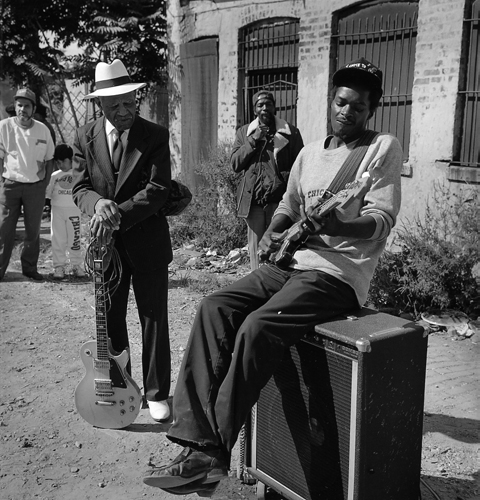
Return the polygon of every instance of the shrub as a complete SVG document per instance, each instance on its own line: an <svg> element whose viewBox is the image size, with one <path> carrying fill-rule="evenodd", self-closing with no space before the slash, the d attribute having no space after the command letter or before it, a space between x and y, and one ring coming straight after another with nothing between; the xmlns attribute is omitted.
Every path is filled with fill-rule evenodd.
<svg viewBox="0 0 480 500"><path fill-rule="evenodd" d="M173 247L178 249L184 242L193 241L198 248L209 248L223 254L227 254L232 249L242 247L246 244L247 238L246 225L244 220L237 217L236 206L236 195L237 177L230 164L230 154L233 143L225 141L210 149L208 153L198 166L195 172L201 177L202 182L195 193L192 201L188 208L180 215L169 219Z"/></svg>
<svg viewBox="0 0 480 500"><path fill-rule="evenodd" d="M431 203L427 204L425 215L422 219L416 215L412 223L406 222L397 232L395 242L400 251L387 251L382 255L371 284L369 295L369 302L377 308L393 308L397 313L410 312L417 316L430 308L444 309L448 308L460 310L471 316L480 315L480 298L478 284L474 271L480 261L480 222L479 193L474 191L459 195L450 193L448 188L437 183Z"/></svg>

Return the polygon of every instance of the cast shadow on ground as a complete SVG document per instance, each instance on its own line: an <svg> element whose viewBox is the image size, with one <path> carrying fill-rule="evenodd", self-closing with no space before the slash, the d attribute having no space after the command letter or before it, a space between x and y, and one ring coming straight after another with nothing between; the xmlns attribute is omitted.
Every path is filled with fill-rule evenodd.
<svg viewBox="0 0 480 500"><path fill-rule="evenodd" d="M421 500L437 500L438 497L441 500L475 500L479 498L473 493L478 487L480 476L480 471L475 472L477 473L472 474L471 479L463 479L451 478L447 476L443 477L426 475L422 474L421 477Z"/></svg>
<svg viewBox="0 0 480 500"><path fill-rule="evenodd" d="M172 413L169 418L166 422L156 422L156 423L151 420L150 415L148 415L149 421L148 423L132 423L124 430L128 430L129 432L144 433L167 433L172 424L173 420ZM142 410L145 410L148 414L148 405L144 399L142 405ZM171 410L172 406L172 397L168 398L168 403Z"/></svg>
<svg viewBox="0 0 480 500"><path fill-rule="evenodd" d="M173 422L170 421L166 423L157 422L159 423L134 423L128 426L125 430L135 433L150 433L154 434L167 433Z"/></svg>
<svg viewBox="0 0 480 500"><path fill-rule="evenodd" d="M423 433L432 432L438 432L458 441L472 444L480 442L480 421L467 418L460 418L447 415L430 413L425 413L423 425Z"/></svg>

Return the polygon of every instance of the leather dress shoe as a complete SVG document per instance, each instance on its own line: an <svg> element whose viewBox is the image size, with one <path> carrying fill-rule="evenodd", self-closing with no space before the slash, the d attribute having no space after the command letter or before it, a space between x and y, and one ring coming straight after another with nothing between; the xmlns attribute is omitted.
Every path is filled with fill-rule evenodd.
<svg viewBox="0 0 480 500"><path fill-rule="evenodd" d="M210 497L214 493L220 482L221 481L217 481L208 483L204 482L204 479L199 479L199 480L188 483L184 485L173 488L163 488L163 490L173 495L187 495L192 493L196 493L200 497Z"/></svg>
<svg viewBox="0 0 480 500"><path fill-rule="evenodd" d="M167 420L170 416L170 409L167 401L166 400L162 401L148 401L148 403L150 414L153 419L158 422Z"/></svg>
<svg viewBox="0 0 480 500"><path fill-rule="evenodd" d="M22 273L23 275L36 281L44 281L44 276L36 271L27 271Z"/></svg>
<svg viewBox="0 0 480 500"><path fill-rule="evenodd" d="M198 484L207 484L216 482L228 476L228 466L220 450L202 452L186 447L170 464L155 468L147 473L149 474L143 478L143 482L147 485L164 489L174 489L178 490L178 488L200 480Z"/></svg>

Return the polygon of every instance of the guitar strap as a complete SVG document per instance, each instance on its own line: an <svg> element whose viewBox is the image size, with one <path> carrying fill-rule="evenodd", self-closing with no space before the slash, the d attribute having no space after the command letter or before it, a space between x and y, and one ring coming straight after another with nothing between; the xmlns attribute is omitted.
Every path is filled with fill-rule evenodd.
<svg viewBox="0 0 480 500"><path fill-rule="evenodd" d="M371 130L366 130L358 140L355 146L349 155L331 183L328 191L335 194L345 187L346 184L355 180L356 173L366 153L369 146L378 134L379 133Z"/></svg>

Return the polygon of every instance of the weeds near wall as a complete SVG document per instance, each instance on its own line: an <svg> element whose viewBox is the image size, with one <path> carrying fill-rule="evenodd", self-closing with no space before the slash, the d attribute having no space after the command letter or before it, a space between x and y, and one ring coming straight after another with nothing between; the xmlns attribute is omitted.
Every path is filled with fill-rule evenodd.
<svg viewBox="0 0 480 500"><path fill-rule="evenodd" d="M216 147L211 149L204 159L199 162L196 172L203 180L190 205L181 215L169 219L172 242L174 248L181 247L184 243L193 242L198 249L209 248L225 255L231 250L245 246L247 241L245 221L237 217L236 202L236 194L237 178L230 164L231 142L222 142Z"/></svg>
<svg viewBox="0 0 480 500"><path fill-rule="evenodd" d="M417 316L422 312L432 308L444 309L449 308L459 310L473 317L480 315L480 274L478 270L480 266L480 212L478 191L471 190L460 195L454 194L444 185L437 183L431 200L427 206L425 216L406 223L397 232L395 243L401 249L395 252L386 251L381 258L370 287L369 302L377 308L393 309L396 313L409 312Z"/></svg>

